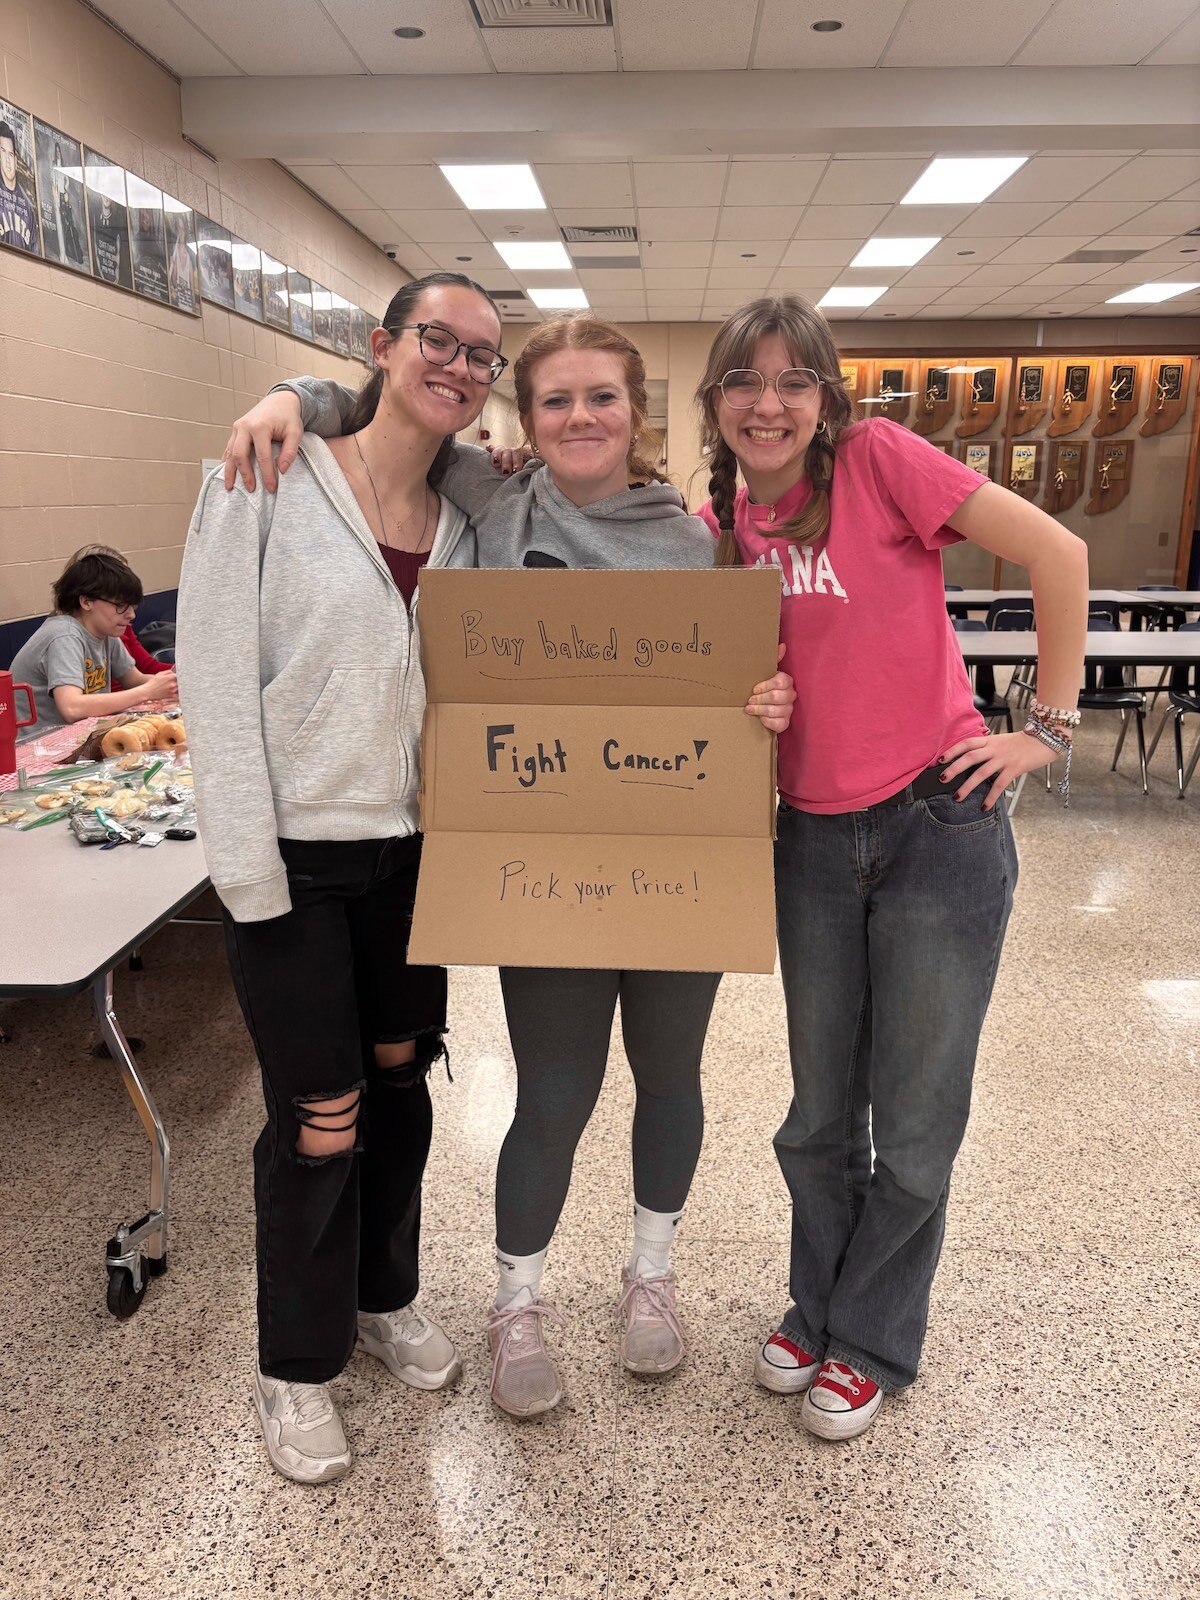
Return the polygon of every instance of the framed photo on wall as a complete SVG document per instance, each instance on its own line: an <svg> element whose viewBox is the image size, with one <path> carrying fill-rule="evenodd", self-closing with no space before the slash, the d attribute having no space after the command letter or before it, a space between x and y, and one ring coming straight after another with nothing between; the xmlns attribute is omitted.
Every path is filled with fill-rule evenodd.
<svg viewBox="0 0 1200 1600"><path fill-rule="evenodd" d="M84 162L89 236L93 274L104 281L129 289L133 288L132 256L127 204L125 171L107 158L84 146Z"/></svg>
<svg viewBox="0 0 1200 1600"><path fill-rule="evenodd" d="M233 235L232 245L234 310L259 322L263 322L262 291L262 261L260 249Z"/></svg>
<svg viewBox="0 0 1200 1600"><path fill-rule="evenodd" d="M333 299L332 292L314 282L312 286L313 338L318 345L331 350L334 348L333 335Z"/></svg>
<svg viewBox="0 0 1200 1600"><path fill-rule="evenodd" d="M134 174L127 172L126 181L129 215L134 288L138 293L164 304L169 302L162 192Z"/></svg>
<svg viewBox="0 0 1200 1600"><path fill-rule="evenodd" d="M289 268L288 275L288 294L292 334L311 343L314 337L313 322L312 288L308 276Z"/></svg>
<svg viewBox="0 0 1200 1600"><path fill-rule="evenodd" d="M35 118L33 126L43 253L48 259L82 273L90 274L82 153L79 144L50 125Z"/></svg>
<svg viewBox="0 0 1200 1600"><path fill-rule="evenodd" d="M195 218L192 209L164 193L163 207L167 254L167 283L170 302L176 308L195 315L200 315L200 292L197 241L195 231Z"/></svg>
<svg viewBox="0 0 1200 1600"><path fill-rule="evenodd" d="M333 344L335 352L348 358L351 353L351 316L352 308L349 302L337 294L332 294L332 322Z"/></svg>
<svg viewBox="0 0 1200 1600"><path fill-rule="evenodd" d="M369 333L374 324L363 310L354 306L351 311L351 357L363 363L370 363Z"/></svg>
<svg viewBox="0 0 1200 1600"><path fill-rule="evenodd" d="M264 317L267 324L285 331L290 331L289 303L287 282L288 270L286 266L272 258L264 251L261 256L262 266L262 297Z"/></svg>
<svg viewBox="0 0 1200 1600"><path fill-rule="evenodd" d="M35 170L34 138L31 116L8 102L0 98L0 244L33 255L42 254Z"/></svg>
<svg viewBox="0 0 1200 1600"><path fill-rule="evenodd" d="M230 310L234 309L232 241L229 231L202 213L195 213L201 298Z"/></svg>

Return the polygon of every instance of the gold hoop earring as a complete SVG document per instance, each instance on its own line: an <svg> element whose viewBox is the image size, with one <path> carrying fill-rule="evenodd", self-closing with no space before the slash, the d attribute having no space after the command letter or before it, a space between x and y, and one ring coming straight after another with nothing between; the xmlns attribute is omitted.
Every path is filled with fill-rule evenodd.
<svg viewBox="0 0 1200 1600"><path fill-rule="evenodd" d="M822 418L819 422L815 430L816 435L821 435L827 432L827 423L825 418Z"/></svg>

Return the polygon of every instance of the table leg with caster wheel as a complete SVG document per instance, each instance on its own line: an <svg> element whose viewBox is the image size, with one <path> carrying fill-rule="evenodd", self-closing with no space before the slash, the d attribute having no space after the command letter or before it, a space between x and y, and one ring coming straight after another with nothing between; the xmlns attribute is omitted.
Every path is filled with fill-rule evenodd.
<svg viewBox="0 0 1200 1600"><path fill-rule="evenodd" d="M121 1224L107 1245L108 1310L120 1319L128 1318L139 1308L149 1277L161 1276L167 1269L167 1230L169 1199L169 1142L157 1108L141 1077L113 1008L113 975L110 970L93 983L93 999L102 1037L113 1060L118 1063L125 1085L151 1144L150 1210L135 1222Z"/></svg>

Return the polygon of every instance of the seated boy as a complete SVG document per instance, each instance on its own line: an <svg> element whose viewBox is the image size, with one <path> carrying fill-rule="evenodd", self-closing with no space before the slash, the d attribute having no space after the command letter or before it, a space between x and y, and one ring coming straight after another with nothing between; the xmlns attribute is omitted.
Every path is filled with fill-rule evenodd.
<svg viewBox="0 0 1200 1600"><path fill-rule="evenodd" d="M144 595L140 579L120 556L92 549L73 557L53 587L56 614L49 617L16 654L11 666L14 680L31 685L38 716L37 730L113 714L152 702L177 700L178 693L174 670L151 676L137 670L121 639Z"/></svg>

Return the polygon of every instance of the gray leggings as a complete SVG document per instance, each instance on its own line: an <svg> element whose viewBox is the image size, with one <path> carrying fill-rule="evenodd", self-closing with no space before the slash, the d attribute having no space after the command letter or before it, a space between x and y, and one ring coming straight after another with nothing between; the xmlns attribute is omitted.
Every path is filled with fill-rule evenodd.
<svg viewBox="0 0 1200 1600"><path fill-rule="evenodd" d="M502 968L500 975L517 1076L517 1107L499 1158L496 1185L497 1246L506 1253L529 1256L548 1246L568 1192L576 1147L594 1109L604 1077L616 1001L620 997L623 1041L636 1086L632 1152L635 1200L653 1211L674 1212L683 1208L700 1152L703 1130L700 1065L707 1027L721 974L683 972Z"/></svg>

